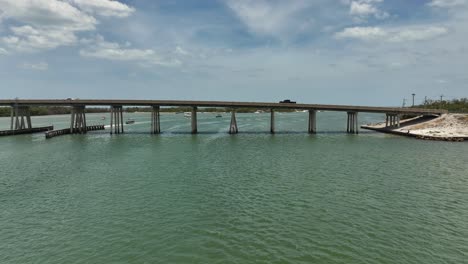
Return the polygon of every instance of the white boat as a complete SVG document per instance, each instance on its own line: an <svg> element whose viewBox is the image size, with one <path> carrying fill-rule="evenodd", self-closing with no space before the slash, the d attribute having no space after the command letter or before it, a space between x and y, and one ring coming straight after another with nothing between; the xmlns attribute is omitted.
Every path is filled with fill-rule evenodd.
<svg viewBox="0 0 468 264"><path fill-rule="evenodd" d="M256 112L255 110L255 114L259 114L265 112L261 110L257 110Z"/></svg>
<svg viewBox="0 0 468 264"><path fill-rule="evenodd" d="M191 117L191 113L189 112L184 112L184 117Z"/></svg>

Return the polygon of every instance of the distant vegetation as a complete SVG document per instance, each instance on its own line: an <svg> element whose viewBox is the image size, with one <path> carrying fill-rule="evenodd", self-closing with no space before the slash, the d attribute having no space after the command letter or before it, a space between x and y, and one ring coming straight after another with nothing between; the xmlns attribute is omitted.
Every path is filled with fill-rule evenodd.
<svg viewBox="0 0 468 264"><path fill-rule="evenodd" d="M424 104L415 107L421 108L434 109L445 109L449 111L449 112L458 113L468 113L468 98L460 98L462 99L444 100L443 101L437 100L429 100Z"/></svg>
<svg viewBox="0 0 468 264"><path fill-rule="evenodd" d="M59 107L57 106L45 107L40 106L42 107L31 107L31 115L36 116L49 115L53 115L70 114L71 112L71 108L69 107ZM0 107L0 117L10 116L11 112L11 108L9 107ZM104 108L86 108L86 112L91 113L97 113L108 112L108 109Z"/></svg>
<svg viewBox="0 0 468 264"><path fill-rule="evenodd" d="M52 115L71 114L71 108L69 107L56 106L46 107L31 107L31 115L36 116L48 115ZM166 108L161 108L160 111L163 112L191 112L192 108L188 107L168 107ZM130 113L141 112L148 112L152 111L150 107L129 107L124 109L125 111ZM226 108L198 108L198 112L229 112L230 110ZM104 113L109 112L109 108L86 108L86 113ZM0 107L0 117L5 117L10 116L11 112L11 107ZM235 112L242 113L252 113L258 110L254 108L237 108ZM293 109L283 109L275 111L282 112L293 112ZM265 111L268 109L264 109Z"/></svg>

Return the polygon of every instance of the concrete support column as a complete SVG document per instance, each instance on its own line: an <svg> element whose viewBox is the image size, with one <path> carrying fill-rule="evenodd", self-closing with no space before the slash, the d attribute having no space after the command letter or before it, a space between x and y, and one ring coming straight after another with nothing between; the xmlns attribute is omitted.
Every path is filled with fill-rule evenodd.
<svg viewBox="0 0 468 264"><path fill-rule="evenodd" d="M390 113L392 114L387 114L390 120L389 125L391 127L399 127L400 125L400 115L398 114ZM388 125L387 126L388 128Z"/></svg>
<svg viewBox="0 0 468 264"><path fill-rule="evenodd" d="M358 123L357 112L348 112L347 115L348 115L347 124L347 133L356 134L358 134L359 126L358 128Z"/></svg>
<svg viewBox="0 0 468 264"><path fill-rule="evenodd" d="M193 107L192 109L191 118L191 132L192 134L196 134L197 132L197 107Z"/></svg>
<svg viewBox="0 0 468 264"><path fill-rule="evenodd" d="M31 129L32 127L30 108L29 106L23 106L15 105L11 107L10 122L10 129L13 130Z"/></svg>
<svg viewBox="0 0 468 264"><path fill-rule="evenodd" d="M124 125L123 113L123 109L121 106L120 111L120 115L119 120L121 124L121 133L124 133L124 127L123 123Z"/></svg>
<svg viewBox="0 0 468 264"><path fill-rule="evenodd" d="M14 122L15 108L13 107L11 107L11 116L10 114L11 118L11 121L10 130L13 130L14 126Z"/></svg>
<svg viewBox="0 0 468 264"><path fill-rule="evenodd" d="M238 132L238 128L237 124L236 117L235 109L232 109L231 114L231 121L229 131L230 134L237 134Z"/></svg>
<svg viewBox="0 0 468 264"><path fill-rule="evenodd" d="M308 133L311 134L315 134L316 132L316 110L309 110L308 113L309 113L308 128Z"/></svg>
<svg viewBox="0 0 468 264"><path fill-rule="evenodd" d="M400 126L400 115L398 114L391 113L387 113L386 116L386 127L391 127Z"/></svg>
<svg viewBox="0 0 468 264"><path fill-rule="evenodd" d="M347 130L346 130L348 134L350 131L350 115L348 111L347 116Z"/></svg>
<svg viewBox="0 0 468 264"><path fill-rule="evenodd" d="M275 114L274 109L269 110L271 111L270 126L270 131L273 135L275 132Z"/></svg>
<svg viewBox="0 0 468 264"><path fill-rule="evenodd" d="M154 134L160 134L161 130L160 129L160 107L158 106L153 106L152 108L151 129L151 133Z"/></svg>
<svg viewBox="0 0 468 264"><path fill-rule="evenodd" d="M355 112L354 115L354 121L355 131L354 129L355 134L359 134L359 127L358 116L358 112Z"/></svg>
<svg viewBox="0 0 468 264"><path fill-rule="evenodd" d="M117 134L124 133L123 118L123 107L121 106L111 106L110 111L111 117L110 130L110 134L114 134L113 133Z"/></svg>
<svg viewBox="0 0 468 264"><path fill-rule="evenodd" d="M86 118L85 111L85 106L73 106L71 112L71 120L70 131L73 135L73 133L78 133L82 134L87 132Z"/></svg>

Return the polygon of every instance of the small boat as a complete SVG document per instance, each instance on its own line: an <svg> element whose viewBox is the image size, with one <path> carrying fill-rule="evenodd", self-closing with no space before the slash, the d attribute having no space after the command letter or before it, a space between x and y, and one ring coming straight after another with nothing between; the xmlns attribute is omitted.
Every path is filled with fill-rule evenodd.
<svg viewBox="0 0 468 264"><path fill-rule="evenodd" d="M136 121L132 119L128 119L125 123L126 124L134 124L135 122Z"/></svg>
<svg viewBox="0 0 468 264"><path fill-rule="evenodd" d="M184 112L184 117L191 117L191 113L189 112Z"/></svg>
<svg viewBox="0 0 468 264"><path fill-rule="evenodd" d="M222 116L219 112L216 116L216 118L221 118Z"/></svg>
<svg viewBox="0 0 468 264"><path fill-rule="evenodd" d="M107 117L103 116L102 115L101 120L106 120L106 118Z"/></svg>
<svg viewBox="0 0 468 264"><path fill-rule="evenodd" d="M256 112L255 110L255 114L259 114L265 112L261 110L257 110Z"/></svg>

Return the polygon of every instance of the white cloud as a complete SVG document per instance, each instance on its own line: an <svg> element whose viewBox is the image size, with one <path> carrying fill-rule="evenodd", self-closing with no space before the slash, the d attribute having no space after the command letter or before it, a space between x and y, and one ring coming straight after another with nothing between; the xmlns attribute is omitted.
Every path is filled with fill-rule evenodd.
<svg viewBox="0 0 468 264"><path fill-rule="evenodd" d="M399 29L395 31L390 31L389 34L390 36L388 40L392 42L416 41L418 41L433 39L444 35L448 33L448 29L444 27L434 26L422 28L415 28Z"/></svg>
<svg viewBox="0 0 468 264"><path fill-rule="evenodd" d="M460 6L467 4L467 1L465 0L432 0L428 5L432 7L447 8L453 7Z"/></svg>
<svg viewBox="0 0 468 264"><path fill-rule="evenodd" d="M183 47L177 46L176 45L175 53L181 55L189 55L189 52L182 48Z"/></svg>
<svg viewBox="0 0 468 264"><path fill-rule="evenodd" d="M164 66L176 66L182 63L176 59L165 58L152 49L138 49L129 47L129 43L123 46L117 43L109 42L105 41L102 36L98 36L94 42L85 49L80 50L80 56L87 57L118 61L135 62L145 66L157 65Z"/></svg>
<svg viewBox="0 0 468 264"><path fill-rule="evenodd" d="M302 21L295 15L311 5L309 1L296 0L286 1L247 0L228 0L227 5L246 26L252 33L280 37L294 32L290 31L302 31L305 29L300 26L306 26L305 22L310 23L310 21ZM291 24L297 25L296 29Z"/></svg>
<svg viewBox="0 0 468 264"><path fill-rule="evenodd" d="M387 33L385 31L378 27L354 27L350 28L347 28L342 31L335 34L335 37L340 39L349 38L368 40L380 39L384 37L386 37Z"/></svg>
<svg viewBox="0 0 468 264"><path fill-rule="evenodd" d="M0 0L0 20L7 20L11 21L9 29L11 34L0 38L0 46L8 51L19 52L32 52L53 49L62 46L68 46L77 44L78 40L76 33L96 30L97 20L92 14L98 14L104 16L110 16L123 17L127 16L135 10L117 1L101 0L85 1L87 0L71 0L67 1L51 0ZM72 1L76 6L72 5Z"/></svg>
<svg viewBox="0 0 468 264"><path fill-rule="evenodd" d="M89 13L96 14L101 16L110 17L127 17L131 15L135 10L134 8L122 3L117 1L107 0L67 0L77 6L82 10Z"/></svg>
<svg viewBox="0 0 468 264"><path fill-rule="evenodd" d="M24 63L18 66L23 69L30 70L43 71L48 70L48 64L44 62L41 62L37 63Z"/></svg>
<svg viewBox="0 0 468 264"><path fill-rule="evenodd" d="M419 27L397 28L390 28L386 29L378 27L355 27L347 28L342 31L335 34L335 37L339 39L356 39L368 41L400 42L411 41L418 41L427 40L439 37L448 33L448 29L444 27L436 26L428 26L426 27Z"/></svg>
<svg viewBox="0 0 468 264"><path fill-rule="evenodd" d="M60 46L73 45L77 39L73 31L59 28L34 28L31 26L22 26L20 27L11 27L12 35L0 39L0 43L2 43L11 50L23 52L31 52L39 50L47 50L56 48Z"/></svg>
<svg viewBox="0 0 468 264"><path fill-rule="evenodd" d="M32 25L36 27L57 27L66 28L70 30L93 30L97 22L95 18L84 13L75 7L65 2L53 0L0 0L0 10L1 18L6 19L12 19L22 23Z"/></svg>
<svg viewBox="0 0 468 264"><path fill-rule="evenodd" d="M356 21L360 21L365 20L368 16L373 16L378 19L384 19L388 17L389 15L388 13L380 10L376 5L384 1L382 0L357 0L355 1L351 1L349 2L350 6L350 12L349 10L350 15L354 17Z"/></svg>
<svg viewBox="0 0 468 264"><path fill-rule="evenodd" d="M0 49L0 55L5 55L9 53L5 50L6 49L1 48Z"/></svg>
<svg viewBox="0 0 468 264"><path fill-rule="evenodd" d="M350 9L350 14L353 15L367 16L368 15L374 14L379 10L373 6L367 3L354 2L354 0L351 4Z"/></svg>

